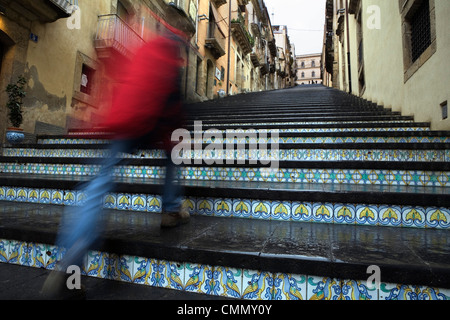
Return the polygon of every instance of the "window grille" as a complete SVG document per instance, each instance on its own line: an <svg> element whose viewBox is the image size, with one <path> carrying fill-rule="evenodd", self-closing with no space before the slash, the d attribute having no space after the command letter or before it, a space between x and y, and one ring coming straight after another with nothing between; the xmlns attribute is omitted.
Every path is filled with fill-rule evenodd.
<svg viewBox="0 0 450 320"><path fill-rule="evenodd" d="M411 45L412 61L415 62L421 55L431 44L431 23L429 5L429 0L424 0L415 14L412 17L410 22L411 28Z"/></svg>

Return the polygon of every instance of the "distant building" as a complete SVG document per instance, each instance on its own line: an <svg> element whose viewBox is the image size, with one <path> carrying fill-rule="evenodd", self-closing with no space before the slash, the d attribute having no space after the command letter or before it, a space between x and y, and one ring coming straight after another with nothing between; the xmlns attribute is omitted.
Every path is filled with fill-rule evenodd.
<svg viewBox="0 0 450 320"><path fill-rule="evenodd" d="M316 54L296 55L297 67L297 77L296 84L300 85L305 84L322 84L321 73L321 54L320 53Z"/></svg>

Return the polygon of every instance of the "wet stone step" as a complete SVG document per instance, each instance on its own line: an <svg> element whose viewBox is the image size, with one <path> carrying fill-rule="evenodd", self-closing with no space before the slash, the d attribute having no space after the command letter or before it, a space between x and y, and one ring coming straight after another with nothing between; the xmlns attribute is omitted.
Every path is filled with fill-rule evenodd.
<svg viewBox="0 0 450 320"><path fill-rule="evenodd" d="M396 226L450 228L450 216L449 209L450 203L449 188L437 187L380 185L323 184L266 182L182 180L185 203L192 213L215 216L249 218L322 222ZM90 178L85 176L66 176L5 174L0 177L0 200L19 202L36 202L73 205L83 201L85 195L76 188ZM153 212L160 210L161 200L160 196L163 188L161 179L116 177L114 192L105 197L105 205L110 208ZM343 206L350 211L342 211Z"/></svg>

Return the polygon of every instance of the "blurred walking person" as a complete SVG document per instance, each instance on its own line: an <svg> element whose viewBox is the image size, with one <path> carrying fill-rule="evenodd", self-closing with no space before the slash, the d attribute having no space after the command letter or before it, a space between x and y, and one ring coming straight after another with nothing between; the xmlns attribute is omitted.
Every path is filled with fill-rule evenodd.
<svg viewBox="0 0 450 320"><path fill-rule="evenodd" d="M163 34L157 35L137 50L129 64L116 73L117 86L114 91L111 105L104 114L102 128L111 134L112 139L110 156L104 159L100 171L96 177L79 188L87 195L82 205L78 207L67 207L63 217L56 245L67 250L45 282L42 291L43 295L50 298L66 290L66 270L73 265L82 266L83 259L90 247L99 237L101 225L101 214L103 207L103 198L109 192L113 191L113 169L121 160L121 153L131 153L136 150L154 148L162 143L166 156L166 172L162 200L161 227L175 227L189 221L190 215L181 205L181 187L178 180L176 184L177 168L171 160L171 151L174 145L171 139L171 133L182 126L182 102L180 86L180 72L184 62L180 54L182 50L186 50L187 40L185 33L166 24L167 31Z"/></svg>

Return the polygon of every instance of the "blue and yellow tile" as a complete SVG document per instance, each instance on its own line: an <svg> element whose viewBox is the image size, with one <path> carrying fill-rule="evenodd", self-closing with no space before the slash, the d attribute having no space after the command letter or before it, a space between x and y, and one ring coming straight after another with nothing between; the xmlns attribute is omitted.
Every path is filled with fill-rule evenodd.
<svg viewBox="0 0 450 320"><path fill-rule="evenodd" d="M214 282L211 282L212 276L212 272L213 268L211 266L199 264L191 263L185 263L185 276L184 290L189 292L202 293L212 293L215 289Z"/></svg>
<svg viewBox="0 0 450 320"><path fill-rule="evenodd" d="M402 214L400 206L386 206L382 205L380 206L379 207L379 214L378 221L380 225L385 226L392 226L394 227L401 226L402 222Z"/></svg>
<svg viewBox="0 0 450 320"><path fill-rule="evenodd" d="M291 202L287 201L279 202L281 201L273 201L271 204L271 211L270 209L271 215L270 219L277 220L287 221L291 220L291 212L292 206Z"/></svg>
<svg viewBox="0 0 450 320"><path fill-rule="evenodd" d="M292 202L291 211L291 216L292 220L297 221L310 221L312 218L312 203L304 202L298 202L294 201Z"/></svg>
<svg viewBox="0 0 450 320"><path fill-rule="evenodd" d="M333 221L334 223L347 224L354 224L356 220L356 218L355 205L341 204L335 204L334 207L333 214L334 216Z"/></svg>
<svg viewBox="0 0 450 320"><path fill-rule="evenodd" d="M147 201L147 205L146 210L149 212L160 213L162 209L162 200L161 196L153 195L149 195L146 197Z"/></svg>
<svg viewBox="0 0 450 320"><path fill-rule="evenodd" d="M307 275L299 275L284 273L274 273L273 294L273 298L276 300L305 300L307 296L307 281L306 283Z"/></svg>
<svg viewBox="0 0 450 320"><path fill-rule="evenodd" d="M435 208L431 207L426 209L426 226L428 227L442 229L448 229L450 226L450 210L446 208Z"/></svg>
<svg viewBox="0 0 450 320"><path fill-rule="evenodd" d="M368 225L372 225L374 226L378 224L378 219L379 213L378 206L374 205L356 205L355 209L355 213L356 223L359 224Z"/></svg>
<svg viewBox="0 0 450 320"><path fill-rule="evenodd" d="M402 226L407 227L413 227L424 228L426 225L426 211L421 207L411 207L407 206L409 207L402 207Z"/></svg>
<svg viewBox="0 0 450 320"><path fill-rule="evenodd" d="M342 300L340 280L334 278L313 276L307 276L307 300Z"/></svg>
<svg viewBox="0 0 450 320"><path fill-rule="evenodd" d="M270 201L252 200L251 203L251 216L252 218L261 219L270 219L271 213L271 203ZM243 215L243 217L250 217L247 215Z"/></svg>
<svg viewBox="0 0 450 320"><path fill-rule="evenodd" d="M242 299L255 300L271 300L273 295L273 274L268 272L264 272L253 270L244 269L243 272Z"/></svg>
<svg viewBox="0 0 450 320"><path fill-rule="evenodd" d="M215 216L228 217L232 215L233 211L233 200L231 199L214 199L214 214Z"/></svg>
<svg viewBox="0 0 450 320"><path fill-rule="evenodd" d="M220 290L217 295L227 297L240 299L242 295L243 273L242 269L231 268L225 267L214 267L214 271L218 277L218 281L220 284Z"/></svg>

